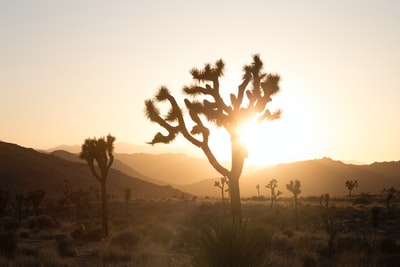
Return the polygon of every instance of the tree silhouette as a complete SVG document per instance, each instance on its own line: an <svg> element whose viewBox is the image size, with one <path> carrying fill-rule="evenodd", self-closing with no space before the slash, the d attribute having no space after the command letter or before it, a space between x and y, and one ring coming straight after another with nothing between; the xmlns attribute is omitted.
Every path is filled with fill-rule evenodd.
<svg viewBox="0 0 400 267"><path fill-rule="evenodd" d="M109 170L112 164L114 159L113 152L114 147L113 144L116 138L109 134L106 138L102 137L98 139L94 138L89 138L85 140L80 153L80 158L86 160L91 171L93 175L99 182L101 186L102 215L102 222L103 232L106 237L108 234L108 215L107 202L106 183ZM96 169L95 163L96 161L97 167ZM99 169L100 173L97 173Z"/></svg>
<svg viewBox="0 0 400 267"><path fill-rule="evenodd" d="M46 194L46 192L42 190L36 190L28 192L27 199L27 201L31 204L32 204L34 210L34 214L37 216L39 213L39 207L44 198Z"/></svg>
<svg viewBox="0 0 400 267"><path fill-rule="evenodd" d="M10 196L10 194L9 192L4 190L0 190L0 217L1 219L4 215L5 210Z"/></svg>
<svg viewBox="0 0 400 267"><path fill-rule="evenodd" d="M257 197L260 198L260 191L259 193L260 185L258 184L256 185L257 193Z"/></svg>
<svg viewBox="0 0 400 267"><path fill-rule="evenodd" d="M270 189L271 193L271 210L273 207L273 205L277 197L282 194L282 192L278 190L278 192L275 192L275 188L278 187L276 179L272 179L265 187L269 189Z"/></svg>
<svg viewBox="0 0 400 267"><path fill-rule="evenodd" d="M221 198L223 202L225 200L224 196L224 192L225 184L227 184L227 180L226 177L221 177L221 182L217 181L214 182L214 186L220 188L221 192Z"/></svg>
<svg viewBox="0 0 400 267"><path fill-rule="evenodd" d="M193 68L190 72L195 83L183 88L183 93L191 97L184 100L185 106L191 119L190 124L194 126L189 130L187 122L189 118L184 116L184 112L168 89L164 85L159 89L154 99L145 100L145 113L149 120L158 124L169 133L165 134L160 132L156 134L150 144L163 143L167 144L171 142L180 134L195 146L201 149L214 169L229 180L231 201L231 211L234 220L242 220L239 180L242 173L244 161L247 156L247 149L241 140L240 135L241 128L248 122L255 119L259 121L279 119L281 111L271 112L266 105L272 100L272 96L279 91L279 75L263 73L263 64L259 56L255 55L250 65L245 65L243 69L244 73L242 82L238 87L236 94L230 94L230 103L223 99L220 92L220 84L219 80L223 75L225 63L219 59L214 65L206 64L203 69ZM209 145L210 129L210 122L218 127L223 127L230 136L231 150L231 169L224 167L215 156ZM164 117L156 104L160 102L169 102L170 109Z"/></svg>
<svg viewBox="0 0 400 267"><path fill-rule="evenodd" d="M389 213L391 212L391 202L396 194L399 192L396 188L392 187L388 188L383 188L383 191L386 195L386 206Z"/></svg>
<svg viewBox="0 0 400 267"><path fill-rule="evenodd" d="M291 180L289 184L286 184L286 188L294 195L295 213L295 217L296 229L297 231L299 229L298 214L298 196L301 192L300 187L301 185L299 180L294 180L296 181Z"/></svg>
<svg viewBox="0 0 400 267"><path fill-rule="evenodd" d="M358 181L356 180L347 180L345 183L346 188L349 190L349 197L353 196L351 195L352 191L355 187L358 187Z"/></svg>

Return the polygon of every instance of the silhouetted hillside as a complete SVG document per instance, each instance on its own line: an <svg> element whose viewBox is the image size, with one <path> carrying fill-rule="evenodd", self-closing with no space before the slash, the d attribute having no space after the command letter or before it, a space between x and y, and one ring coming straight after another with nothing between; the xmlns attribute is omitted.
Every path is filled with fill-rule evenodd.
<svg viewBox="0 0 400 267"><path fill-rule="evenodd" d="M0 173L0 188L14 193L18 192L25 193L30 190L41 189L46 191L50 195L55 195L54 185L62 184L64 180L69 180L73 188L78 189L89 189L91 185L96 188L99 186L97 181L90 172L88 167L85 162L80 163L65 160L53 155L42 153L10 143L0 142L0 160L1 164ZM127 175L119 171L113 169L109 171L108 182L108 192L120 198L123 197L124 189L131 187L133 198L144 197L162 197L181 196L182 192L169 186L159 186Z"/></svg>
<svg viewBox="0 0 400 267"><path fill-rule="evenodd" d="M191 157L184 154L159 154L159 155L140 153L134 154L116 154L117 159L130 166L135 166L135 169L147 176L172 184L190 184L207 178L220 176L213 168L206 159L203 159Z"/></svg>
<svg viewBox="0 0 400 267"><path fill-rule="evenodd" d="M285 164L280 164L273 167L264 169L242 179L243 187L243 191L248 194L252 192L252 196L256 194L255 186L258 184L263 187L265 194L267 191L265 186L269 180L274 178L278 180L279 189L287 196L289 195L285 185L291 180L301 180L301 185L302 195L320 195L323 193L329 193L332 195L344 196L348 193L345 187L345 181L357 179L359 183L359 187L353 190L355 194L362 192L377 192L388 186L400 187L400 161L396 162L390 162L376 163L369 165L359 165L347 164L327 158L311 160Z"/></svg>
<svg viewBox="0 0 400 267"><path fill-rule="evenodd" d="M111 168L114 169L118 170L127 175L133 177L135 177L148 182L160 185L167 185L167 183L162 182L155 179L150 178L142 174L133 168L123 163L119 160L117 159L118 155L119 154L114 154L114 160L113 164ZM79 158L78 154L71 153L67 151L61 150L57 150L51 153L51 154L66 160L74 162L82 163L86 162Z"/></svg>
<svg viewBox="0 0 400 267"><path fill-rule="evenodd" d="M400 188L400 161L394 162L389 162L375 163L368 165L359 165L347 164L327 158L276 165L272 167L265 168L250 175L240 177L241 195L245 197L253 196L257 195L256 185L260 184L260 195L269 196L271 192L264 187L272 178L278 181L278 190L283 192L283 197L291 197L290 193L286 190L286 185L291 180L301 180L301 196L314 195L318 196L324 193L339 196L344 196L348 194L345 184L345 180L358 180L360 186L354 189L353 193L358 194L362 192L379 192L385 187L395 186L394 187ZM193 184L180 187L180 189L192 194L199 195L204 195L220 197L220 190L212 185L219 179L215 179L209 179Z"/></svg>

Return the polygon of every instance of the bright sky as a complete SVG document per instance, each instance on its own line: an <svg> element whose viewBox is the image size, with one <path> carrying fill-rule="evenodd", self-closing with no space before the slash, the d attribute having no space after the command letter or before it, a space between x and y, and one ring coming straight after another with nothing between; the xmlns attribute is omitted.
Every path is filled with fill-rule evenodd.
<svg viewBox="0 0 400 267"><path fill-rule="evenodd" d="M159 86L166 85L176 96L180 96L182 86L192 82L189 71L193 67L201 67L206 63L222 58L226 64L225 76L221 83L234 91L240 82L242 66L251 62L253 54L258 53L264 62L266 71L281 74L281 91L274 100L274 105L285 112L279 121L264 124L255 134L253 140L260 138L263 142L249 144L250 161L261 163L273 163L318 158L325 156L340 160L355 160L367 163L378 161L400 160L400 1L351 0L304 1L213 1L209 0L195 1L179 0L160 1L72 1L0 1L0 140L35 148L47 149L62 144L81 144L85 138L113 134L118 140L140 145L149 140L161 128L144 119L144 100L153 96ZM189 144L182 139L173 145Z"/></svg>

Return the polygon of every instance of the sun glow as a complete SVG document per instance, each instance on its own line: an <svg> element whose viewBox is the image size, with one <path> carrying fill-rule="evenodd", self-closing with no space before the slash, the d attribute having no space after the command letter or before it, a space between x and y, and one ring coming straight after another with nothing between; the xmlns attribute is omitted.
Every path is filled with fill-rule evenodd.
<svg viewBox="0 0 400 267"><path fill-rule="evenodd" d="M272 129L274 128L270 126L271 123L265 122L260 124L256 120L252 120L243 126L240 131L240 135L243 142L247 147L248 151L248 157L246 161L255 164L263 165L267 165L277 163L276 160L277 159L276 155L279 151L278 142L274 142L280 139L278 135L277 137L277 132Z"/></svg>

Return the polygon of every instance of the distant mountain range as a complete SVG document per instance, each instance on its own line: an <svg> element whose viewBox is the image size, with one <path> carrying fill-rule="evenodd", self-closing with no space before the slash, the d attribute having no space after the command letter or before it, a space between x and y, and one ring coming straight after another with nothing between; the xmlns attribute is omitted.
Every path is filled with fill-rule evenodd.
<svg viewBox="0 0 400 267"><path fill-rule="evenodd" d="M260 184L260 195L269 196L269 192L265 186L271 179L276 179L278 183L278 189L283 192L283 197L291 197L290 193L286 189L285 184L296 179L301 181L301 196L313 195L317 196L327 192L333 196L344 196L348 193L345 184L346 180L358 180L360 186L354 189L354 194L365 192L379 192L385 187L393 186L400 189L400 161L376 163L365 165L348 164L328 158L317 159L276 165L271 167L259 168L252 173L247 171L240 179L242 197L257 196L256 184ZM220 197L220 189L214 186L214 182L219 180L221 176L210 166L207 160L188 156L181 153L152 154L142 153L125 154L121 153L115 153L115 159L110 176L110 191L122 193L123 188L132 187L137 196L154 195L160 190L161 195L178 195L183 191L194 195ZM0 142L0 186L15 191L42 186L54 191L54 185L68 179L75 181L76 185L87 186L96 184L85 162L78 158L78 154L60 150L54 150L50 153L43 153L11 144ZM172 185L175 189L165 185Z"/></svg>
<svg viewBox="0 0 400 267"><path fill-rule="evenodd" d="M55 186L62 184L64 180L68 180L75 191L79 189L85 190L91 187L97 188L99 184L92 175L85 161L78 162L77 156L64 151L59 151L52 154L42 153L35 150L4 142L0 142L0 189L15 193L25 193L31 190L42 189L52 196L56 195ZM130 176L115 169L110 169L108 180L108 193L123 199L124 190L131 187L133 198L154 197L154 198L165 197L182 196L183 192L170 186L161 186L144 180L146 177L116 162L116 166L124 168L134 176ZM68 160L64 159L68 156Z"/></svg>

